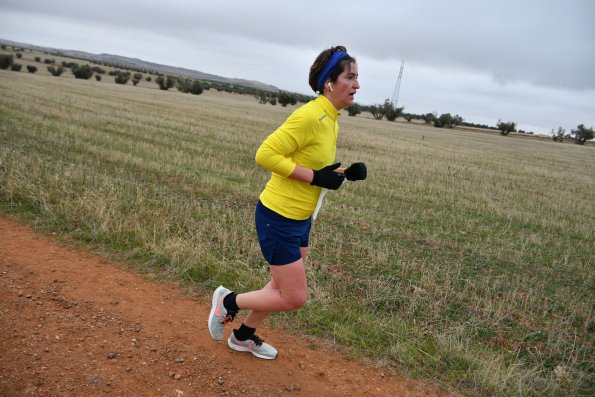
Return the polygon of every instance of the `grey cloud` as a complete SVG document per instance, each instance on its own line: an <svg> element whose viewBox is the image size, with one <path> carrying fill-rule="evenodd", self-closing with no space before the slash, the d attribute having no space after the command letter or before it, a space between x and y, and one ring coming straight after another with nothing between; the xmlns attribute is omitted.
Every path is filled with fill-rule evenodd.
<svg viewBox="0 0 595 397"><path fill-rule="evenodd" d="M395 2L390 0L346 1L333 3L308 0L281 3L270 0L251 2L233 0L224 2L188 1L160 2L156 1L132 2L104 0L99 7L73 0L57 0L50 2L26 0L5 0L2 6L10 9L57 16L79 21L145 30L169 36L199 41L207 34L217 34L269 44L311 49L315 52L333 44L345 44L357 54L380 60L408 60L436 67L457 67L490 74L498 81L525 81L540 85L581 90L595 87L595 29L590 19L595 13L595 3L588 0L546 1L527 0L523 1L501 0L496 2L463 0L441 1L413 1Z"/></svg>

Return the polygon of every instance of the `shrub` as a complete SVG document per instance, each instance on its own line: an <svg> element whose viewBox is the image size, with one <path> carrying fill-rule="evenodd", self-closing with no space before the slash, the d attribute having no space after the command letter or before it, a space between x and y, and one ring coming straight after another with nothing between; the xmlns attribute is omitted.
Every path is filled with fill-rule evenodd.
<svg viewBox="0 0 595 397"><path fill-rule="evenodd" d="M101 81L102 80L102 76L99 74L95 74L95 78L97 81Z"/></svg>
<svg viewBox="0 0 595 397"><path fill-rule="evenodd" d="M17 63L13 63L11 66L11 70L14 71L20 71L22 67L22 65Z"/></svg>
<svg viewBox="0 0 595 397"><path fill-rule="evenodd" d="M282 107L286 107L287 104L290 104L295 105L297 102L297 98L293 95L287 92L283 91L279 93L278 100Z"/></svg>
<svg viewBox="0 0 595 397"><path fill-rule="evenodd" d="M37 56L34 58L36 62L41 62L41 58L38 56Z"/></svg>
<svg viewBox="0 0 595 397"><path fill-rule="evenodd" d="M79 66L73 69L72 70L73 73L76 79L89 79L91 78L93 74L93 70L91 68L88 64L84 64L86 65Z"/></svg>
<svg viewBox="0 0 595 397"><path fill-rule="evenodd" d="M516 128L516 123L512 122L503 122L499 120L497 125L497 129L499 129L501 134L502 135L506 136L507 135L511 132L515 132Z"/></svg>
<svg viewBox="0 0 595 397"><path fill-rule="evenodd" d="M424 115L423 114L422 118L426 124L431 124L435 121L436 117L437 116L433 113L428 113Z"/></svg>
<svg viewBox="0 0 595 397"><path fill-rule="evenodd" d="M31 73L35 73L37 71L37 67L33 65L27 65L27 70Z"/></svg>
<svg viewBox="0 0 595 397"><path fill-rule="evenodd" d="M453 118L451 114L449 113L445 113L447 114L442 114L437 118L434 121L434 126L440 128L444 128L442 127L448 128L452 128L453 126Z"/></svg>
<svg viewBox="0 0 595 397"><path fill-rule="evenodd" d="M44 61L45 64L53 64L55 63L55 59L50 59L46 58Z"/></svg>
<svg viewBox="0 0 595 397"><path fill-rule="evenodd" d="M392 102L388 99L386 99L383 106L384 110L384 113L388 121L394 121L401 115L404 108L405 107L397 108L396 108Z"/></svg>
<svg viewBox="0 0 595 397"><path fill-rule="evenodd" d="M65 68L69 68L74 69L78 68L79 64L74 62L68 62L62 61L62 66Z"/></svg>
<svg viewBox="0 0 595 397"><path fill-rule="evenodd" d="M452 126L457 126L462 124L464 120L460 115L454 115L452 119Z"/></svg>
<svg viewBox="0 0 595 397"><path fill-rule="evenodd" d="M175 79L168 75L165 79L162 75L159 75L155 80L161 90L167 90L170 88L174 87L175 83Z"/></svg>
<svg viewBox="0 0 595 397"><path fill-rule="evenodd" d="M147 82L151 82L152 81L152 77L151 76L147 76L146 79Z"/></svg>
<svg viewBox="0 0 595 397"><path fill-rule="evenodd" d="M595 136L595 132L593 128L594 127L588 128L583 124L579 124L576 129L571 130L571 135L574 139L576 144L584 145L587 140L592 140Z"/></svg>
<svg viewBox="0 0 595 397"><path fill-rule="evenodd" d="M22 54L21 52L17 52L16 54L16 58L19 59L21 59L23 55Z"/></svg>
<svg viewBox="0 0 595 397"><path fill-rule="evenodd" d="M117 74L115 78L115 82L118 84L126 84L130 77L130 73L128 72L121 72Z"/></svg>
<svg viewBox="0 0 595 397"><path fill-rule="evenodd" d="M0 69L7 69L13 64L14 60L14 59L13 55L4 54L0 54Z"/></svg>
<svg viewBox="0 0 595 397"><path fill-rule="evenodd" d="M52 65L53 66L48 66L47 69L53 76L60 76L63 72L64 70L62 66L58 66Z"/></svg>
<svg viewBox="0 0 595 397"><path fill-rule="evenodd" d="M197 80L194 80L191 84L189 92L194 95L198 95L202 94L203 90L202 84Z"/></svg>
<svg viewBox="0 0 595 397"><path fill-rule="evenodd" d="M551 131L551 132L553 136L553 140L556 142L563 142L563 141L566 136L566 130L561 126L559 126L557 132L555 132L553 128Z"/></svg>
<svg viewBox="0 0 595 397"><path fill-rule="evenodd" d="M190 79L178 77L176 81L176 86L178 90L184 93L188 93L190 89L191 80Z"/></svg>
<svg viewBox="0 0 595 397"><path fill-rule="evenodd" d="M142 78L142 74L140 73L135 73L133 76L132 81L134 86L135 86L139 83Z"/></svg>
<svg viewBox="0 0 595 397"><path fill-rule="evenodd" d="M370 113L373 115L374 119L379 120L383 118L384 116L384 110L383 106L377 105L371 105L369 108Z"/></svg>
<svg viewBox="0 0 595 397"><path fill-rule="evenodd" d="M357 116L355 115L362 113L360 104L354 103L352 105L347 108L348 114L350 116Z"/></svg>

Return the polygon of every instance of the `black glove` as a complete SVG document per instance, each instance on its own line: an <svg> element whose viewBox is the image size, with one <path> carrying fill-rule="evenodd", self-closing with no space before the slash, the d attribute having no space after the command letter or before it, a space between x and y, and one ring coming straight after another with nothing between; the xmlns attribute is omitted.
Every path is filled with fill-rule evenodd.
<svg viewBox="0 0 595 397"><path fill-rule="evenodd" d="M358 162L360 163L353 163L350 167L345 170L345 175L347 179L351 181L362 180L366 179L367 175L367 170L366 165L362 162Z"/></svg>
<svg viewBox="0 0 595 397"><path fill-rule="evenodd" d="M311 185L313 185L333 190L337 190L341 185L345 179L345 175L334 171L336 169L340 166L340 163L335 163L335 164L328 166L314 172L313 181L312 179Z"/></svg>

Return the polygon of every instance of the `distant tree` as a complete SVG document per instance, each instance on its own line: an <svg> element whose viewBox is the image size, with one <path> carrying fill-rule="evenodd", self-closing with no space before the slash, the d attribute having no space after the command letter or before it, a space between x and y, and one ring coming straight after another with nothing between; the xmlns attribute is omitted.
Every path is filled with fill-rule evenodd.
<svg viewBox="0 0 595 397"><path fill-rule="evenodd" d="M130 72L121 72L116 75L114 80L116 84L120 84L122 85L126 84L130 77Z"/></svg>
<svg viewBox="0 0 595 397"><path fill-rule="evenodd" d="M434 122L436 118L435 114L431 113L428 113L424 115L423 114L422 118L426 124L430 124L434 123Z"/></svg>
<svg viewBox="0 0 595 397"><path fill-rule="evenodd" d="M361 114L362 110L360 105L354 102L352 105L347 108L348 114L350 116L356 116L359 114Z"/></svg>
<svg viewBox="0 0 595 397"><path fill-rule="evenodd" d="M132 79L133 85L135 86L139 83L142 78L142 74L137 72L133 74Z"/></svg>
<svg viewBox="0 0 595 397"><path fill-rule="evenodd" d="M37 71L37 67L33 65L27 65L27 70L31 73L35 73Z"/></svg>
<svg viewBox="0 0 595 397"><path fill-rule="evenodd" d="M4 54L0 54L0 69L8 69L13 64L14 60L14 59L13 55Z"/></svg>
<svg viewBox="0 0 595 397"><path fill-rule="evenodd" d="M47 69L53 76L60 76L63 72L64 70L62 66L58 66L52 65L50 66L48 66Z"/></svg>
<svg viewBox="0 0 595 397"><path fill-rule="evenodd" d="M191 79L179 77L176 80L176 86L178 90L184 93L188 93L190 90L191 83Z"/></svg>
<svg viewBox="0 0 595 397"><path fill-rule="evenodd" d="M147 76L146 79L147 82L151 82L152 81L152 77L151 76Z"/></svg>
<svg viewBox="0 0 595 397"><path fill-rule="evenodd" d="M75 69L79 67L79 64L74 62L70 62L62 61L61 65L65 68Z"/></svg>
<svg viewBox="0 0 595 397"><path fill-rule="evenodd" d="M100 81L102 80L102 76L99 74L95 74L95 77L96 81Z"/></svg>
<svg viewBox="0 0 595 397"><path fill-rule="evenodd" d="M434 126L440 128L452 128L453 126L453 118L451 114L449 113L444 113L439 116L439 117L434 119Z"/></svg>
<svg viewBox="0 0 595 397"><path fill-rule="evenodd" d="M275 97L270 97L268 101L268 103L269 103L274 106L277 104L277 98Z"/></svg>
<svg viewBox="0 0 595 397"><path fill-rule="evenodd" d="M189 92L194 95L199 95L203 93L203 87L200 81L196 80L195 80L191 83Z"/></svg>
<svg viewBox="0 0 595 397"><path fill-rule="evenodd" d="M297 98L293 95L287 92L283 91L281 91L278 96L278 100L279 104L283 107L285 107L289 104L294 105L297 103Z"/></svg>
<svg viewBox="0 0 595 397"><path fill-rule="evenodd" d="M36 62L41 62L41 58L38 56L37 56L34 58Z"/></svg>
<svg viewBox="0 0 595 397"><path fill-rule="evenodd" d="M394 105L391 100L387 99L385 99L385 101L383 105L383 111L388 121L394 121L401 115L404 108L403 107L399 108L395 108Z"/></svg>
<svg viewBox="0 0 595 397"><path fill-rule="evenodd" d="M14 71L20 71L22 67L22 65L17 63L13 63L11 66L11 70Z"/></svg>
<svg viewBox="0 0 595 397"><path fill-rule="evenodd" d="M17 59L21 59L23 55L22 54L21 52L18 52L15 54Z"/></svg>
<svg viewBox="0 0 595 397"><path fill-rule="evenodd" d="M53 64L55 63L55 59L51 59L48 58L44 59L44 63L47 64Z"/></svg>
<svg viewBox="0 0 595 397"><path fill-rule="evenodd" d="M499 120L496 126L499 131L500 129L500 134L505 136L509 134L511 132L515 132L516 130L516 123L514 122L504 122L500 120Z"/></svg>
<svg viewBox="0 0 595 397"><path fill-rule="evenodd" d="M155 80L161 90L167 90L173 87L174 87L176 82L174 78L168 75L165 79L162 74L155 79Z"/></svg>
<svg viewBox="0 0 595 397"><path fill-rule="evenodd" d="M553 137L552 139L556 142L563 142L563 141L565 137L566 130L563 127L559 126L557 132L555 132L553 128L551 131Z"/></svg>
<svg viewBox="0 0 595 397"><path fill-rule="evenodd" d="M461 116L457 115L454 115L452 119L452 126L457 126L462 124L464 120Z"/></svg>
<svg viewBox="0 0 595 397"><path fill-rule="evenodd" d="M592 140L595 136L595 132L592 127L587 129L583 124L579 124L576 129L571 130L570 134L574 139L576 144L584 145L587 140Z"/></svg>
<svg viewBox="0 0 595 397"><path fill-rule="evenodd" d="M381 120L384 116L384 107L380 105L370 105L369 108L370 113L373 115L374 119L379 120Z"/></svg>
<svg viewBox="0 0 595 397"><path fill-rule="evenodd" d="M93 75L93 71L90 66L90 65L86 64L85 65L79 66L73 69L72 70L72 74L73 73L76 79L90 79Z"/></svg>

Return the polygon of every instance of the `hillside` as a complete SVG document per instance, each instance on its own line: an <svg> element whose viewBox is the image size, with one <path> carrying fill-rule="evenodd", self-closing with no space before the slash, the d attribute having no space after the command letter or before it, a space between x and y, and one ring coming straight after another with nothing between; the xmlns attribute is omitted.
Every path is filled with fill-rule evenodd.
<svg viewBox="0 0 595 397"><path fill-rule="evenodd" d="M112 64L130 68L152 70L166 74L178 75L200 80L210 81L236 85L268 91L276 92L280 90L277 87L257 81L225 77L185 68L155 63L136 58L132 58L119 55L109 54L104 53L100 54L89 53L84 51L47 47L1 39L0 44L19 47L44 52L58 56L62 56L84 60L91 62Z"/></svg>

